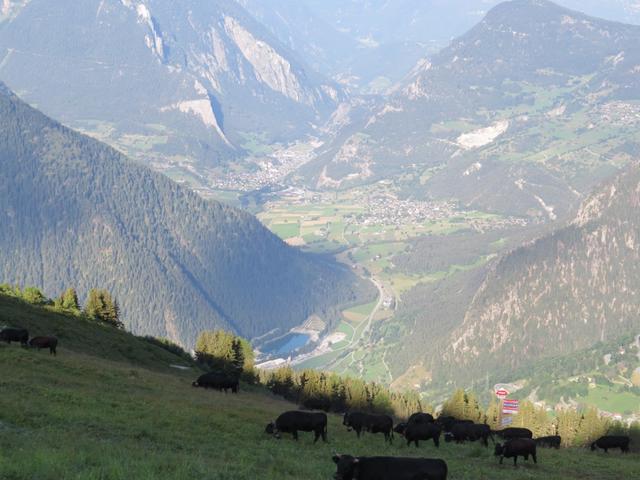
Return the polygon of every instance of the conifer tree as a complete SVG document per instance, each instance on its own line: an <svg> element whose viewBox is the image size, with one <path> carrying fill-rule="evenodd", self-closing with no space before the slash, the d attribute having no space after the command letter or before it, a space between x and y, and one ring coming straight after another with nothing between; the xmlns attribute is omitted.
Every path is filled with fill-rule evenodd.
<svg viewBox="0 0 640 480"><path fill-rule="evenodd" d="M123 328L124 326L119 317L119 308L116 301L113 300L111 295L106 289L90 289L87 301L85 308L85 314L90 317L103 322L108 323L118 328Z"/></svg>
<svg viewBox="0 0 640 480"><path fill-rule="evenodd" d="M77 294L76 290L73 288L69 288L61 295L61 307L68 310L80 310L80 305Z"/></svg>
<svg viewBox="0 0 640 480"><path fill-rule="evenodd" d="M31 287L25 287L22 292L22 296L23 300L32 304L39 305L43 305L47 303L48 299L44 295L38 288L30 286Z"/></svg>

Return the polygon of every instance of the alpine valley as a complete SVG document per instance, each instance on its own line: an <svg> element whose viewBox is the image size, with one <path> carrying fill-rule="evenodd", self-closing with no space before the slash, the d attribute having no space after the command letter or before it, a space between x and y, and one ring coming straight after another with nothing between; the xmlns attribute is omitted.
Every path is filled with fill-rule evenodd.
<svg viewBox="0 0 640 480"><path fill-rule="evenodd" d="M183 0L0 0L0 80L6 84L0 97L0 281L41 286L51 296L74 284L82 295L96 285L111 289L120 301L126 326L135 332L165 336L191 349L200 330L219 326L252 339L264 368L290 363L296 369L315 368L375 381L440 401L455 387L473 387L487 398L496 384L548 405L590 403L610 412L640 417L640 25L640 3L635 0L590 1L368 0Z"/></svg>

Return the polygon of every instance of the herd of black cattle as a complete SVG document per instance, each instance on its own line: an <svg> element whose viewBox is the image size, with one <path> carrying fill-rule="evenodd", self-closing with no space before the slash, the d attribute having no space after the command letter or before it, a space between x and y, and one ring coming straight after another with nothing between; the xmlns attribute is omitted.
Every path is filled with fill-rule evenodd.
<svg viewBox="0 0 640 480"><path fill-rule="evenodd" d="M418 448L420 441L432 440L435 446L439 448L441 435L447 443L452 442L459 444L478 441L487 448L489 439L494 443L494 453L502 465L504 458L513 458L514 466L517 466L517 457L523 457L527 462L530 456L537 463L537 447L561 448L561 437L556 435L533 438L533 432L526 428L509 427L495 432L487 424L477 424L469 420L460 420L450 416L434 418L431 414L419 412L410 416L407 421L393 425L393 419L388 415L380 415L358 412L344 413L343 424L350 431L355 431L358 438L365 433L382 434L385 442L393 443L394 433L404 437L409 447L412 443ZM393 457L356 457L349 455L334 455L333 460L337 466L336 480L392 480L413 479L444 480L447 476L448 468L446 462L440 459ZM265 432L279 439L282 433L289 433L298 441L298 432L314 432L314 444L321 438L327 442L327 417L326 413L303 411L287 411L266 426ZM238 380L222 373L211 372L200 376L193 386L238 393ZM630 437L606 435L591 443L591 450L601 449L605 451L618 448L625 453L629 452ZM502 437L504 443L496 443L494 436Z"/></svg>
<svg viewBox="0 0 640 480"><path fill-rule="evenodd" d="M51 336L37 336L29 339L29 333L27 329L5 328L0 333L0 341L4 341L10 344L13 342L18 342L25 347L30 346L39 350L43 348L49 348L50 354L56 356L56 349L58 342L58 338Z"/></svg>
<svg viewBox="0 0 640 480"><path fill-rule="evenodd" d="M547 436L534 439L532 431L525 428L508 428L494 432L487 424L477 424L469 420L460 420L450 416L434 418L431 414L419 412L410 416L406 422L399 423L394 427L391 416L356 412L344 413L343 424L350 431L355 431L358 438L365 433L383 434L385 442L393 443L394 433L404 437L409 447L412 443L418 448L420 441L432 440L436 448L440 446L440 436L444 436L445 442L463 443L478 441L487 448L489 438L494 444L494 453L502 465L504 458L512 458L516 467L518 456L528 460L529 456L537 463L536 448L541 447L560 448L561 436ZM446 462L440 459L393 457L356 457L349 455L334 455L333 460L337 466L336 480L394 480L411 479L446 480L448 469ZM286 411L267 426L264 432L280 439L281 433L289 433L298 441L298 432L314 432L314 443L321 438L327 442L327 415L323 413L303 411ZM38 336L30 339L27 329L6 328L0 331L0 341L15 342L38 349L49 348L51 354L56 356L57 338L50 336ZM227 392L238 393L239 381L237 377L221 372L210 372L200 376L192 385L199 387ZM629 452L630 437L626 436L614 436L606 435L591 443L591 450L602 449L606 452L610 449L618 448L623 452ZM495 443L494 435L501 437L505 443Z"/></svg>

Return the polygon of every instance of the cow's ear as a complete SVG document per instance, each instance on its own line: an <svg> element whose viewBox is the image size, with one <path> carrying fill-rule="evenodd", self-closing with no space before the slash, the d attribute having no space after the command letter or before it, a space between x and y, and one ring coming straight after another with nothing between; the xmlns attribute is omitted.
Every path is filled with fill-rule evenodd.
<svg viewBox="0 0 640 480"><path fill-rule="evenodd" d="M354 464L358 464L360 461L361 460L357 457L355 458L354 458L353 462Z"/></svg>
<svg viewBox="0 0 640 480"><path fill-rule="evenodd" d="M341 456L342 455L334 454L332 458L335 464L336 462L336 465L339 461Z"/></svg>

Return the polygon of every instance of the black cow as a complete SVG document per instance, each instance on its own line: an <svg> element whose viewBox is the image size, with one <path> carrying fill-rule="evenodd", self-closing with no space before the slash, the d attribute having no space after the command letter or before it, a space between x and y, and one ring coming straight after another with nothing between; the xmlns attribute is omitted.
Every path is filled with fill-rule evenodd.
<svg viewBox="0 0 640 480"><path fill-rule="evenodd" d="M337 471L334 477L337 480L446 480L448 470L446 462L440 459L391 457L354 457L350 455L334 455L333 460L337 466Z"/></svg>
<svg viewBox="0 0 640 480"><path fill-rule="evenodd" d="M536 445L542 447L546 447L559 449L561 444L561 437L557 435L549 436L541 437L534 439Z"/></svg>
<svg viewBox="0 0 640 480"><path fill-rule="evenodd" d="M362 432L379 433L383 433L386 441L392 442L393 436L393 421L391 417L387 415L375 415L359 412L353 412L351 413L345 413L343 419L343 425L347 426L348 431L355 430L359 439Z"/></svg>
<svg viewBox="0 0 640 480"><path fill-rule="evenodd" d="M29 341L29 345L33 348L37 348L39 352L39 350L43 348L49 348L50 354L56 356L56 349L58 342L58 338L51 336L39 336L33 338Z"/></svg>
<svg viewBox="0 0 640 480"><path fill-rule="evenodd" d="M419 445L419 440L425 440L433 439L434 446L439 447L442 428L438 425L434 423L410 423L405 427L403 434L407 441L408 447L413 441L417 448Z"/></svg>
<svg viewBox="0 0 640 480"><path fill-rule="evenodd" d="M502 437L504 440L508 440L518 438L524 438L533 439L533 432L526 428L512 427L511 427L493 432L498 436Z"/></svg>
<svg viewBox="0 0 640 480"><path fill-rule="evenodd" d="M397 433L401 435L404 435L405 429L406 431L407 423L405 422L401 422L396 425L393 430L396 434Z"/></svg>
<svg viewBox="0 0 640 480"><path fill-rule="evenodd" d="M483 424L456 423L451 427L451 431L445 434L445 441L448 442L454 441L457 443L463 443L466 441L472 441L481 440L481 443L486 447L488 447L488 439L490 438L494 442L490 426Z"/></svg>
<svg viewBox="0 0 640 480"><path fill-rule="evenodd" d="M298 441L298 431L313 432L315 433L314 443L316 443L321 436L326 443L327 439L327 415L324 413L319 413L300 411L288 411L283 413L273 422L268 424L265 429L265 433L271 434L280 439L280 433L291 433L294 439Z"/></svg>
<svg viewBox="0 0 640 480"><path fill-rule="evenodd" d="M207 389L215 389L226 393L229 388L234 393L238 393L239 385L239 380L236 376L229 375L223 372L211 372L201 375L195 382L191 383L193 387L201 387Z"/></svg>
<svg viewBox="0 0 640 480"><path fill-rule="evenodd" d="M514 462L514 466L517 466L517 457L522 456L527 462L530 454L532 456L534 463L537 463L536 450L536 444L534 440L526 438L516 438L508 441L503 445L499 443L495 445L495 450L494 452L495 456L500 456L500 464L502 464L504 458L513 458Z"/></svg>
<svg viewBox="0 0 640 480"><path fill-rule="evenodd" d="M475 423L471 420L459 420L452 416L440 416L435 422L443 427L443 431L450 432L454 425L459 424L471 424Z"/></svg>
<svg viewBox="0 0 640 480"><path fill-rule="evenodd" d="M407 421L407 424L418 423L434 423L434 418L431 414L427 413L419 412L415 412L417 413L412 414Z"/></svg>
<svg viewBox="0 0 640 480"><path fill-rule="evenodd" d="M322 410L328 412L331 408L331 403L329 399L325 398L307 398L302 402L302 406L306 409L313 410Z"/></svg>
<svg viewBox="0 0 640 480"><path fill-rule="evenodd" d="M595 451L597 447L603 449L605 453L608 453L608 449L616 448L620 448L622 452L626 453L630 451L629 450L630 437L626 436L603 436L591 444L591 450Z"/></svg>
<svg viewBox="0 0 640 480"><path fill-rule="evenodd" d="M10 344L13 342L20 342L23 346L27 346L29 335L28 331L26 329L4 328L0 333L0 340L4 341Z"/></svg>
<svg viewBox="0 0 640 480"><path fill-rule="evenodd" d="M397 424L393 431L403 436L408 425L413 424L430 424L435 422L433 416L427 413L418 412L413 414L412 414L406 422L402 422Z"/></svg>

